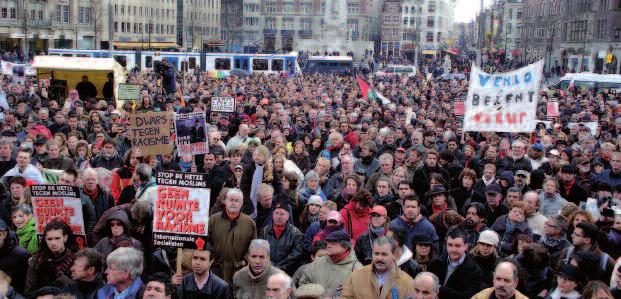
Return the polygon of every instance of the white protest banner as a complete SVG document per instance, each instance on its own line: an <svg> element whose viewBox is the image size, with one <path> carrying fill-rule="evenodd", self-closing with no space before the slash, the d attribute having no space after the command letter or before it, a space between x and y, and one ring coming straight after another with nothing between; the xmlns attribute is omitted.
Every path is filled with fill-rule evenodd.
<svg viewBox="0 0 621 299"><path fill-rule="evenodd" d="M468 94L465 106L464 131L493 132L534 132L536 124L536 109L539 98L538 91L541 82L543 66L543 60L511 72L499 74L488 74L480 70L477 66L473 65L471 74Z"/></svg>
<svg viewBox="0 0 621 299"><path fill-rule="evenodd" d="M213 97L211 100L211 111L214 112L235 112L235 99L232 97Z"/></svg>
<svg viewBox="0 0 621 299"><path fill-rule="evenodd" d="M210 199L210 189L207 189L207 179L206 174L163 171L156 174L158 196L154 204L153 216L153 245L178 248L203 249L206 241L208 230Z"/></svg>
<svg viewBox="0 0 621 299"><path fill-rule="evenodd" d="M121 100L138 100L139 98L142 85L138 84L129 84L119 83L118 88L118 99Z"/></svg>
<svg viewBox="0 0 621 299"><path fill-rule="evenodd" d="M31 189L33 211L36 221L37 234L43 234L45 226L52 221L57 220L67 223L74 234L85 236L86 233L84 223L82 207L79 189L73 186L59 185L31 185Z"/></svg>

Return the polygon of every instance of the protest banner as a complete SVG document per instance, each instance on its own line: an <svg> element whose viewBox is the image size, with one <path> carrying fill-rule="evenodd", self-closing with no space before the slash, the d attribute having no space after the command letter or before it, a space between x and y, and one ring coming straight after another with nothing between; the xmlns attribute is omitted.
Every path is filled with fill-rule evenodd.
<svg viewBox="0 0 621 299"><path fill-rule="evenodd" d="M548 118L557 118L560 116L559 109L559 105L558 101L554 100L550 100L546 105L547 115Z"/></svg>
<svg viewBox="0 0 621 299"><path fill-rule="evenodd" d="M232 97L213 97L211 100L211 111L214 112L231 112L229 113L235 112L235 99Z"/></svg>
<svg viewBox="0 0 621 299"><path fill-rule="evenodd" d="M173 119L173 114L170 112L147 112L143 113L130 114L130 135L132 147L139 148L144 155L170 154L173 151L174 143L171 137L171 123Z"/></svg>
<svg viewBox="0 0 621 299"><path fill-rule="evenodd" d="M511 72L498 74L487 74L473 64L472 69L469 88L465 106L464 131L493 132L533 132L536 125L536 110L539 97L538 90L541 82L543 66L543 60Z"/></svg>
<svg viewBox="0 0 621 299"><path fill-rule="evenodd" d="M36 228L38 234L43 234L45 226L49 223L55 220L59 220L68 224L74 234L85 236L86 233L84 223L80 193L78 187L62 185L32 185L30 188L32 199L33 213L36 220Z"/></svg>
<svg viewBox="0 0 621 299"><path fill-rule="evenodd" d="M158 196L154 204L153 221L153 245L158 246L163 246L177 248L202 249L206 242L208 229L210 198L210 191L207 187L206 174L165 171L156 173L157 191Z"/></svg>
<svg viewBox="0 0 621 299"><path fill-rule="evenodd" d="M24 81L26 76L36 76L36 71L31 65L27 64L22 64L14 63L2 60L0 64L1 71L3 75L10 75L13 77L13 81L18 82Z"/></svg>
<svg viewBox="0 0 621 299"><path fill-rule="evenodd" d="M118 88L118 100L138 100L139 98L142 85L138 84L129 84L119 83Z"/></svg>
<svg viewBox="0 0 621 299"><path fill-rule="evenodd" d="M194 155L208 153L209 147L207 140L207 128L205 116L205 112L191 112L193 113L180 114L176 114L175 119L176 144L178 152L178 155Z"/></svg>

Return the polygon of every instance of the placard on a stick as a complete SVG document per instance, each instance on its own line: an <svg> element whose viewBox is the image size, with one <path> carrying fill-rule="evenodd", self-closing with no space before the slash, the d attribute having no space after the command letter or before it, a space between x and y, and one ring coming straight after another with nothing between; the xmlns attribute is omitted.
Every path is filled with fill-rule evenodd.
<svg viewBox="0 0 621 299"><path fill-rule="evenodd" d="M209 146L207 140L207 124L205 118L205 112L190 112L192 113L175 114L175 128L176 138L175 140L179 157L180 155L194 155L207 153L209 150Z"/></svg>
<svg viewBox="0 0 621 299"><path fill-rule="evenodd" d="M86 235L79 189L73 186L59 185L32 185L30 188L32 197L33 211L36 221L37 234L43 234L45 226L52 221L57 220L64 222L69 225L74 234L84 236Z"/></svg>
<svg viewBox="0 0 621 299"><path fill-rule="evenodd" d="M171 137L171 126L174 119L172 112L147 112L143 113L130 114L130 121L131 125L130 130L131 146L141 149L142 153L146 155L169 154L173 151L174 143Z"/></svg>
<svg viewBox="0 0 621 299"><path fill-rule="evenodd" d="M138 84L130 84L120 83L118 86L118 99L121 100L138 100L139 98L142 85Z"/></svg>
<svg viewBox="0 0 621 299"><path fill-rule="evenodd" d="M153 245L158 246L163 246L177 248L204 249L208 230L210 191L207 187L206 174L163 171L156 174L158 197L154 205L153 232Z"/></svg>
<svg viewBox="0 0 621 299"><path fill-rule="evenodd" d="M235 99L232 97L213 97L211 100L211 111L214 112L231 112L229 113L235 112Z"/></svg>

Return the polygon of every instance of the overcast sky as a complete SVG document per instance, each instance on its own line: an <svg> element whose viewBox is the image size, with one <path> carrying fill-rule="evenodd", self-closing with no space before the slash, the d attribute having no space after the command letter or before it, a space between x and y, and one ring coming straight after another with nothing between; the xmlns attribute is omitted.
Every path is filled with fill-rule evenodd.
<svg viewBox="0 0 621 299"><path fill-rule="evenodd" d="M457 0L455 11L455 22L468 22L475 18L480 9L480 0ZM494 0L485 0L485 5L488 6L492 4Z"/></svg>

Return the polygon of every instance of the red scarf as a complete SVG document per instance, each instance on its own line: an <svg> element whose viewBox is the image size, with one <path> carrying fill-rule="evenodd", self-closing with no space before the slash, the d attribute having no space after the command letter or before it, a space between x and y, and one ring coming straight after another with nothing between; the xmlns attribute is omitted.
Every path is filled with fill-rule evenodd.
<svg viewBox="0 0 621 299"><path fill-rule="evenodd" d="M226 213L229 219L231 220L235 220L240 214L241 213L232 214L227 211L226 212Z"/></svg>
<svg viewBox="0 0 621 299"><path fill-rule="evenodd" d="M285 228L285 225L280 225L274 224L273 226L275 234L276 234L277 239L280 239L280 237L282 234Z"/></svg>
<svg viewBox="0 0 621 299"><path fill-rule="evenodd" d="M442 211L446 210L448 208L448 204L445 202L440 206L436 206L432 204L432 214L435 214Z"/></svg>
<svg viewBox="0 0 621 299"><path fill-rule="evenodd" d="M343 254L336 256L329 256L333 263L338 263L342 261L348 257L350 253L350 250L346 250Z"/></svg>
<svg viewBox="0 0 621 299"><path fill-rule="evenodd" d="M565 182L564 189L565 187L565 194L569 195L571 189L575 183L575 178L568 182Z"/></svg>
<svg viewBox="0 0 621 299"><path fill-rule="evenodd" d="M93 190L88 190L85 188L84 187L83 192L91 198L91 200L95 201L96 200L98 196L99 188L97 187Z"/></svg>

